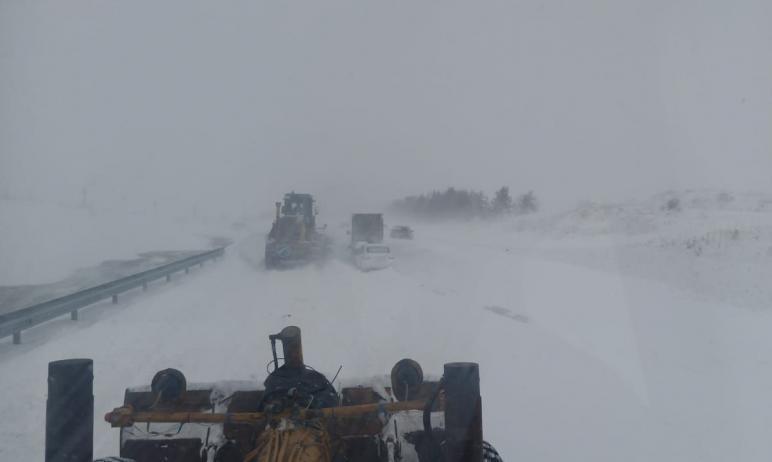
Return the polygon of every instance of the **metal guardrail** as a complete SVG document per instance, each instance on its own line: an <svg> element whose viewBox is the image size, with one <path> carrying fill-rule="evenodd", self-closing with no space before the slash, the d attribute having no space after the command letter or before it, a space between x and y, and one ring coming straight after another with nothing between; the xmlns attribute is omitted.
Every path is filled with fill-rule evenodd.
<svg viewBox="0 0 772 462"><path fill-rule="evenodd" d="M203 266L204 262L215 259L223 255L225 247L221 247L213 250L179 260L168 264L83 290L9 313L0 315L0 339L13 334L13 344L21 344L21 332L34 326L69 313L72 320L78 320L78 310L102 300L112 298L112 303L117 303L119 294L135 288L141 287L146 291L148 283L166 277L167 282L171 280L171 274L184 270L187 274L190 267L197 265Z"/></svg>

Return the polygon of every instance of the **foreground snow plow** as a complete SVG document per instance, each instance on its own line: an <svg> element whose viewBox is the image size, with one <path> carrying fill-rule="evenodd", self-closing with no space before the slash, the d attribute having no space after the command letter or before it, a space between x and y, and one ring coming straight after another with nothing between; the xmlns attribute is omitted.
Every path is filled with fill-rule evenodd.
<svg viewBox="0 0 772 462"><path fill-rule="evenodd" d="M361 386L344 388L338 393L326 377L303 363L300 328L291 326L270 337L275 367L279 362L276 351L276 341L282 342L284 363L269 374L261 389L248 382L220 382L208 385L188 386L184 375L173 368L156 373L149 388L127 389L123 405L104 415L106 422L120 431L120 459L141 462L285 462L402 461L475 462L500 460L492 447L483 442L479 372L477 363L446 363L441 381L426 381L419 364L409 358L397 362L392 369L389 385L378 385L377 380ZM93 415L91 360L67 360L49 363L49 394L46 429L46 461L91 462Z"/></svg>

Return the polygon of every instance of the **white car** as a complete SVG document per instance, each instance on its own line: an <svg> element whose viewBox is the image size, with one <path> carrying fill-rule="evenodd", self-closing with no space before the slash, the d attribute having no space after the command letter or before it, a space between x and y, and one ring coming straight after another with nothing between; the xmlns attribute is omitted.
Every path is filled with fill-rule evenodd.
<svg viewBox="0 0 772 462"><path fill-rule="evenodd" d="M389 267L395 258L391 255L390 249L387 245L380 243L373 244L364 242L358 242L353 248L353 256L354 264L360 269L365 271L383 269Z"/></svg>

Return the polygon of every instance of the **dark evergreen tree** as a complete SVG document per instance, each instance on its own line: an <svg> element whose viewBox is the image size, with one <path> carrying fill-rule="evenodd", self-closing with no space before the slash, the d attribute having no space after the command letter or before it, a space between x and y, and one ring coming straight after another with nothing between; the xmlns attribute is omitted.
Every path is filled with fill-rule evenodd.
<svg viewBox="0 0 772 462"><path fill-rule="evenodd" d="M433 191L429 193L416 196L410 196L394 202L392 206L394 210L403 213L433 219L465 219L482 218L488 216L490 207L487 197L481 192L463 190L450 187L444 191Z"/></svg>
<svg viewBox="0 0 772 462"><path fill-rule="evenodd" d="M509 213L512 209L513 201L507 186L503 186L498 190L496 192L494 198L492 202L492 212L495 214Z"/></svg>
<svg viewBox="0 0 772 462"><path fill-rule="evenodd" d="M529 191L529 192L522 195L518 198L517 204L517 208L518 212L523 214L528 213L536 212L538 209L538 202L533 191Z"/></svg>

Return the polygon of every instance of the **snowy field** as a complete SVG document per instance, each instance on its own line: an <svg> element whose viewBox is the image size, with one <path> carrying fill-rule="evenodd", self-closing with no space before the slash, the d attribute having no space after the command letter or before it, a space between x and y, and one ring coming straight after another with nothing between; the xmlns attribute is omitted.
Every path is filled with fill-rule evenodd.
<svg viewBox="0 0 772 462"><path fill-rule="evenodd" d="M52 283L63 279L78 269L95 266L106 260L127 260L135 258L140 253L155 250L188 250L209 248L210 239L222 232L222 223L212 226L205 223L169 217L160 212L144 211L123 212L33 201L0 199L0 286L9 286Z"/></svg>
<svg viewBox="0 0 772 462"><path fill-rule="evenodd" d="M440 374L445 361L476 361L480 363L485 439L491 441L506 460L669 461L767 460L772 452L772 322L770 278L772 274L772 214L762 205L766 199L750 195L728 199L706 192L680 194L680 211L661 210L666 197L627 205L587 205L563 215L532 217L504 222L416 226L415 241L390 241L397 260L390 270L362 273L341 258L291 271L264 271L261 266L262 234L247 235L230 248L225 259L168 284L156 283L148 293L128 293L116 307L106 302L83 312L77 324L64 318L26 332L21 347L0 339L0 414L0 461L42 461L47 364L51 360L86 356L95 359L96 455L116 455L119 433L100 421L103 413L122 403L125 387L148 383L157 369L179 367L192 382L232 379L263 381L270 352L267 336L292 323L303 328L305 362L332 376L341 364L343 384L386 373L399 358L413 357L431 374Z"/></svg>

